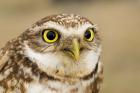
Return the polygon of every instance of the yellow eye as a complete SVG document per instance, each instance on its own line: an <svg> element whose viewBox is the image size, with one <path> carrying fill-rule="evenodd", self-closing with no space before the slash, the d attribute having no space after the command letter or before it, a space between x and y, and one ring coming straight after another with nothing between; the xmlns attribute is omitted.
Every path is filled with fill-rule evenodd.
<svg viewBox="0 0 140 93"><path fill-rule="evenodd" d="M84 34L84 36L85 40L90 42L93 41L94 37L94 29L90 28L89 29L88 28Z"/></svg>
<svg viewBox="0 0 140 93"><path fill-rule="evenodd" d="M59 35L57 31L49 29L45 29L43 32L43 40L48 43L53 43L57 41L59 37Z"/></svg>

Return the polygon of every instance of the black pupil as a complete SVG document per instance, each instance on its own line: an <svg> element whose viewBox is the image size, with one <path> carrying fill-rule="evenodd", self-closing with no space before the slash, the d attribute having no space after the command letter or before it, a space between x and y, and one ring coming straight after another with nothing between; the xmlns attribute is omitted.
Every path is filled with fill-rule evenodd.
<svg viewBox="0 0 140 93"><path fill-rule="evenodd" d="M50 30L47 34L47 38L50 40L51 40L55 39L56 35L55 32L51 31Z"/></svg>
<svg viewBox="0 0 140 93"><path fill-rule="evenodd" d="M90 39L91 35L90 31L86 31L85 34L86 39Z"/></svg>

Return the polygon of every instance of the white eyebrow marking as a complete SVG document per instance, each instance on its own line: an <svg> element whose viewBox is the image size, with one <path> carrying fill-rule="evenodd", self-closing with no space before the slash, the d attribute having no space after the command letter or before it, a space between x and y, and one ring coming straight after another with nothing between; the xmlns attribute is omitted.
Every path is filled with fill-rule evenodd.
<svg viewBox="0 0 140 93"><path fill-rule="evenodd" d="M30 30L39 31L42 29L50 28L58 30L59 32L66 35L66 36L75 35L83 35L83 34L87 28L89 28L94 27L95 29L96 25L93 25L89 23L82 24L78 24L78 26L74 27L65 27L65 26L52 21L49 21L40 26L36 26L36 27L30 29Z"/></svg>

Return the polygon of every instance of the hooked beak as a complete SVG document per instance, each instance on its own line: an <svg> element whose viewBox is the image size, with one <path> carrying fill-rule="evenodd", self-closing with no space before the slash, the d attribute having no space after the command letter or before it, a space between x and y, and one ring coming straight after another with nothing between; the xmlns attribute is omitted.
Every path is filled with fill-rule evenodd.
<svg viewBox="0 0 140 93"><path fill-rule="evenodd" d="M72 41L73 45L72 52L73 52L75 60L78 61L80 57L80 47L79 43L77 39L73 39L73 43Z"/></svg>
<svg viewBox="0 0 140 93"><path fill-rule="evenodd" d="M63 49L65 50L65 54L66 53L70 56L76 60L76 62L78 62L80 57L80 45L77 39L76 38L72 40L72 44L71 48L67 48Z"/></svg>

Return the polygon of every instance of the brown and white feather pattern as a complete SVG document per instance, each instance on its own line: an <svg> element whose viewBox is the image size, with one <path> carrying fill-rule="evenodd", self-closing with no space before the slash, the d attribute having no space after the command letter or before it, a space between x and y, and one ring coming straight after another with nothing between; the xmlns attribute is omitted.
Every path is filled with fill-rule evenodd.
<svg viewBox="0 0 140 93"><path fill-rule="evenodd" d="M59 77L58 71L54 72L50 72L52 71L48 68L47 67L47 71L41 68L45 68L41 66L36 62L38 60L33 60L31 59L32 55L28 56L27 46L29 46L28 48L33 48L34 53L38 52L39 53L48 53L45 51L43 52L41 49L45 44L38 42L35 41L35 38L40 39L39 37L40 33L36 31L38 30L40 31L42 25L43 29L47 22L56 22L56 24L59 24L64 26L67 28L71 27L72 28L77 27L80 25L87 24L85 23L93 25L92 23L85 18L78 16L80 15L76 15L70 14L72 15L65 14L61 14L59 15L55 15L47 17L43 19L32 25L32 27L26 30L26 31L16 38L8 42L0 51L0 93L98 93L100 89L100 82L101 84L103 78L102 73L103 75L103 70L102 65L100 61L100 57L98 57L98 59L93 70L85 74L85 72L77 72L77 74L79 73L83 73L78 76L75 72L75 77L66 76L66 75L60 75ZM100 42L98 34L96 37L96 46L93 47L100 47ZM95 51L100 52L100 48L99 48ZM61 73L62 74L61 69L59 73ZM45 46L49 47L48 45ZM64 70L66 69L61 68ZM100 54L97 55L100 56ZM76 68L79 69L81 68Z"/></svg>

